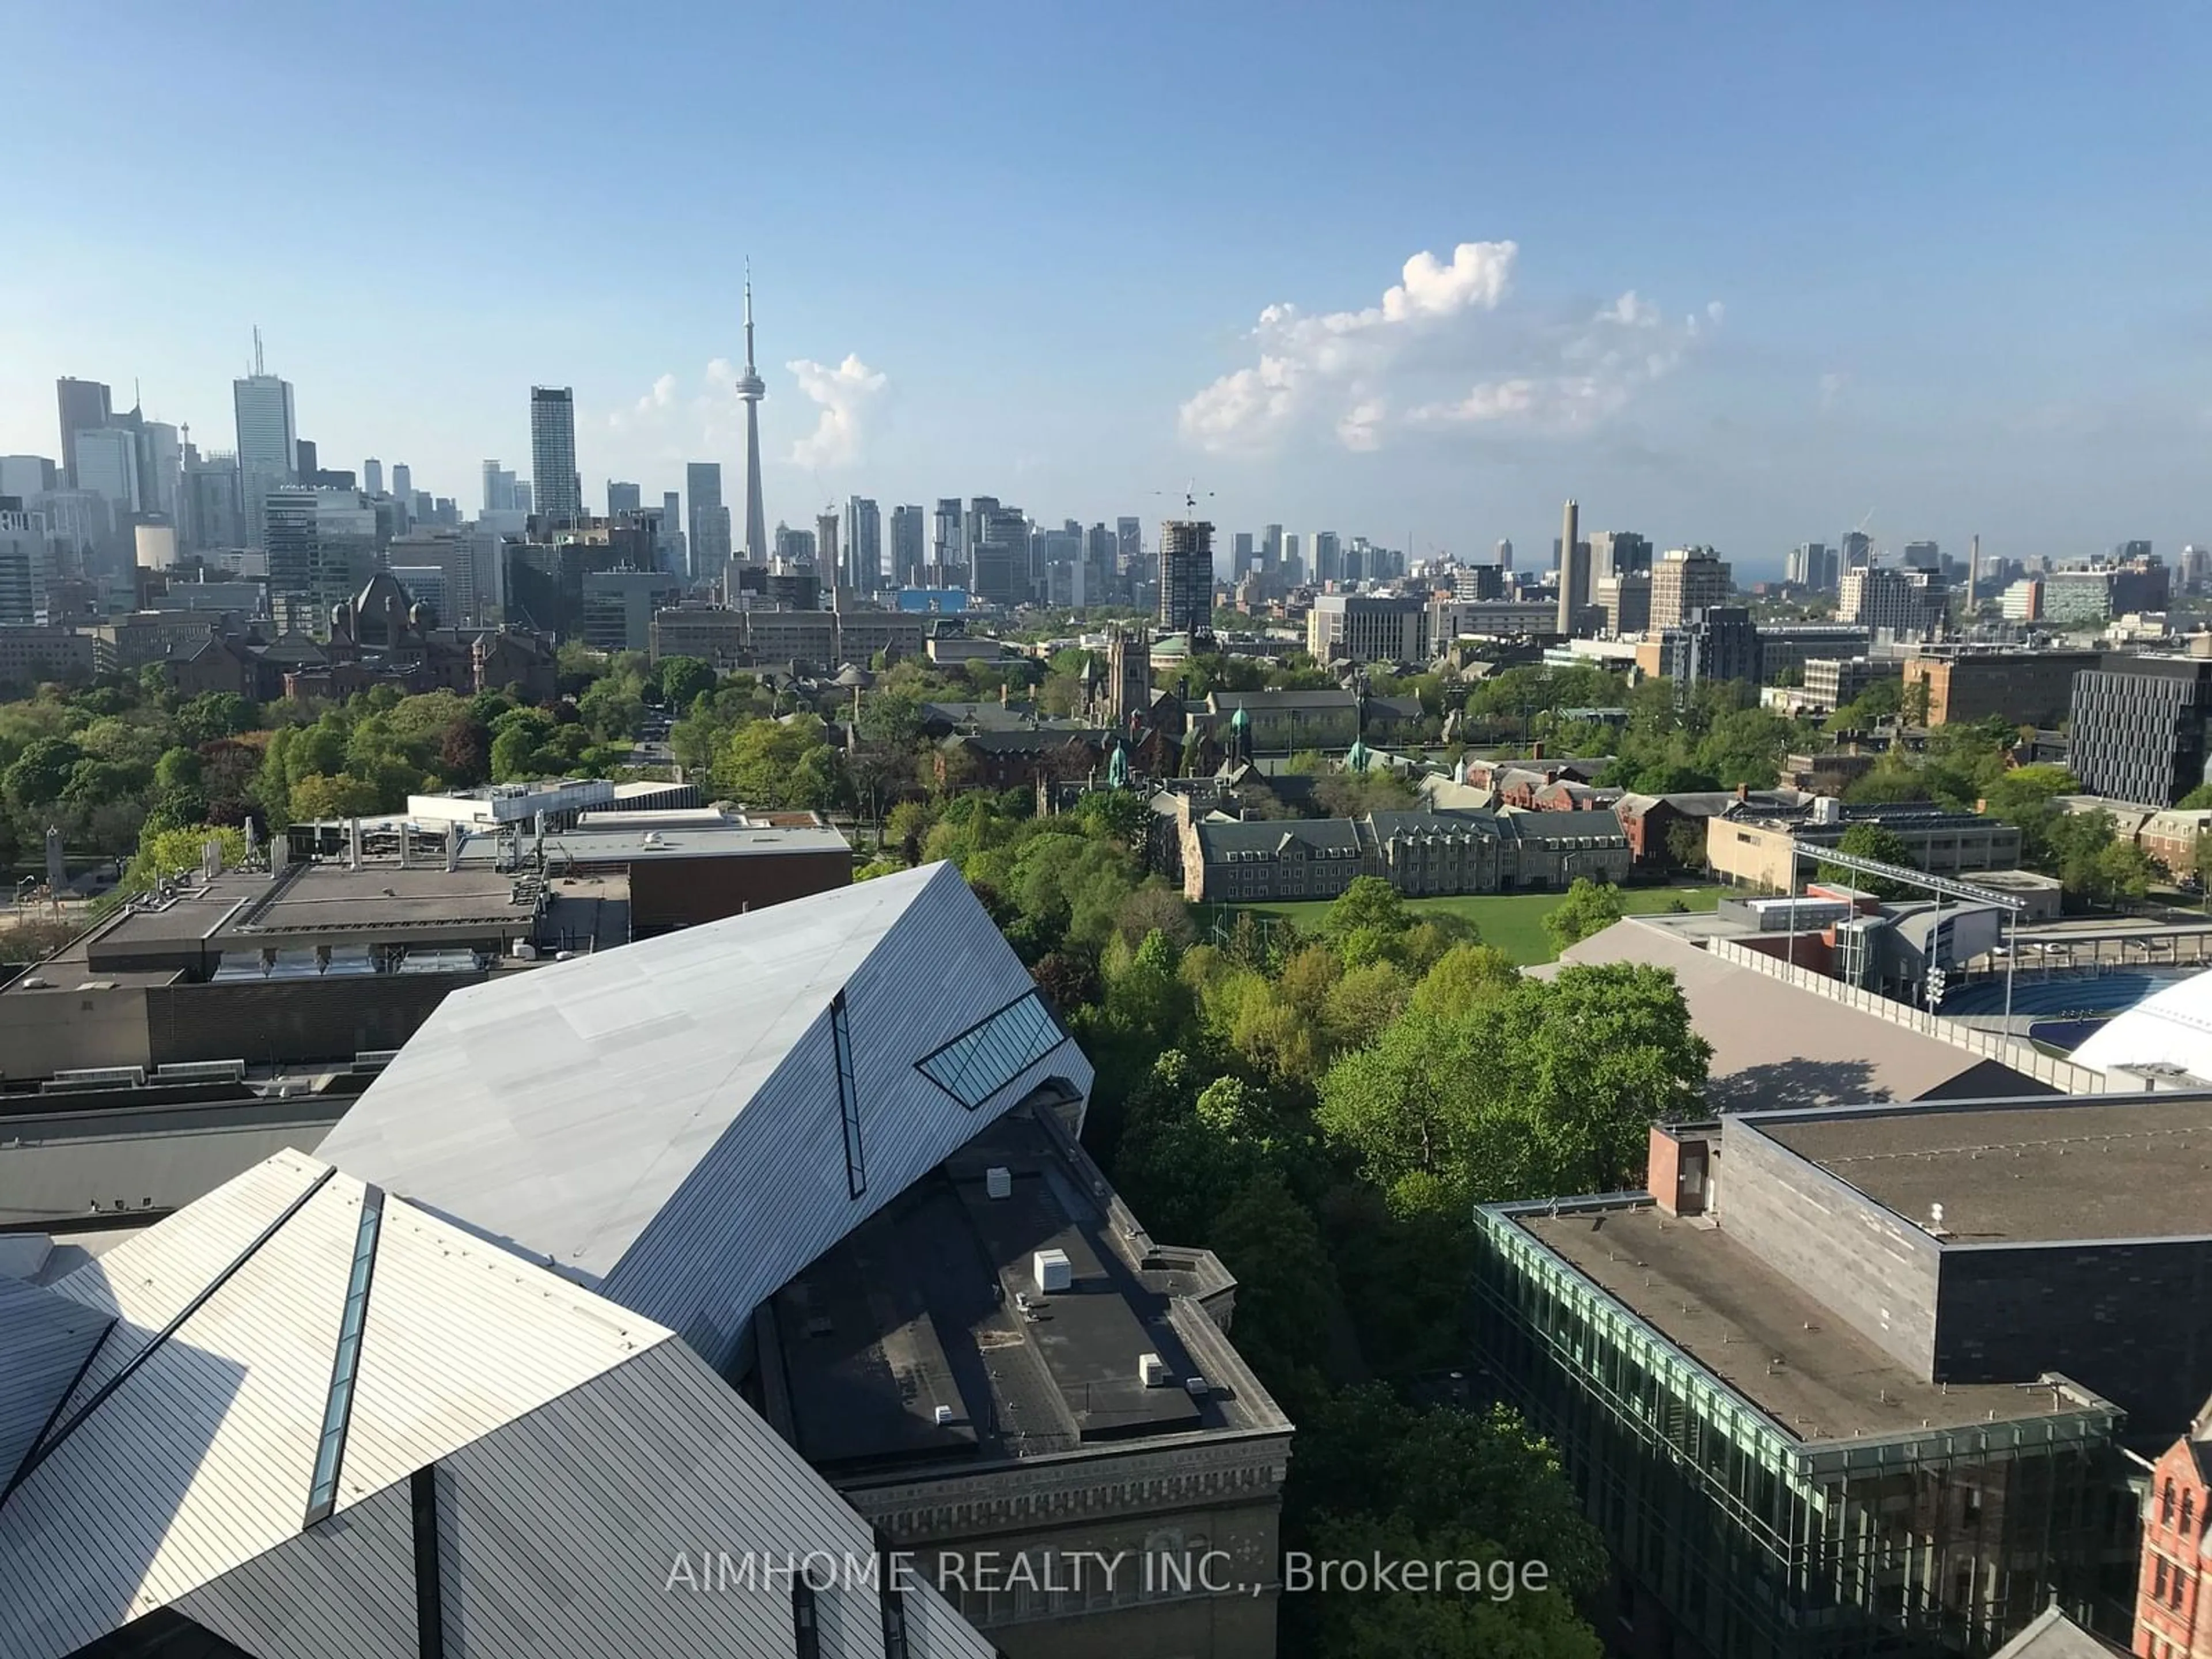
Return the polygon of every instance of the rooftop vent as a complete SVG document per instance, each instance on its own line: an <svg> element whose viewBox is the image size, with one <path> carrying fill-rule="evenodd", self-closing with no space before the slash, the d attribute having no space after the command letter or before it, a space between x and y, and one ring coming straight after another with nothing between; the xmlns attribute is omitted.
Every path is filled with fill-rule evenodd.
<svg viewBox="0 0 2212 1659"><path fill-rule="evenodd" d="M1194 1375L1186 1380L1185 1386L1188 1394L1194 1398L1205 1397L1210 1390L1210 1385L1206 1376Z"/></svg>
<svg viewBox="0 0 2212 1659"><path fill-rule="evenodd" d="M1040 1291L1048 1294L1069 1291L1072 1286L1072 1269L1069 1259L1065 1251L1056 1247L1036 1251L1033 1257L1033 1278Z"/></svg>
<svg viewBox="0 0 2212 1659"><path fill-rule="evenodd" d="M1139 1356L1138 1368L1139 1380L1146 1388L1167 1386L1170 1380L1168 1367L1157 1353L1146 1353Z"/></svg>
<svg viewBox="0 0 2212 1659"><path fill-rule="evenodd" d="M949 1425L953 1420L953 1412L950 1407L941 1404L935 1407L933 1415L933 1422L939 1427Z"/></svg>
<svg viewBox="0 0 2212 1659"><path fill-rule="evenodd" d="M986 1176L987 1197L991 1200L1000 1200L1011 1198L1012 1177L1010 1168L1004 1166L993 1166L987 1169Z"/></svg>

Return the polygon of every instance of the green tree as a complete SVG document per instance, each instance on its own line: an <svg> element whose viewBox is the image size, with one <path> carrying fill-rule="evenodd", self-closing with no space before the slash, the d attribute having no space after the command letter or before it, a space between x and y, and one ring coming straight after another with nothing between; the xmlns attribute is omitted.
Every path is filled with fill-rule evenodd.
<svg viewBox="0 0 2212 1659"><path fill-rule="evenodd" d="M1342 1054L1322 1081L1316 1121L1328 1141L1352 1155L1399 1212L1464 1216L1473 1203L1616 1188L1641 1166L1651 1122L1677 1120L1698 1108L1711 1049L1693 1031L1673 974L1638 963L1565 967L1550 983L1526 978L1446 1018L1410 1010L1367 1048Z"/></svg>
<svg viewBox="0 0 2212 1659"><path fill-rule="evenodd" d="M1679 818L1667 828L1664 844L1670 861L1679 870L1704 870L1706 863L1707 822L1703 818Z"/></svg>
<svg viewBox="0 0 2212 1659"><path fill-rule="evenodd" d="M202 781L203 765L201 756L193 749L177 747L165 751L157 761L154 771L154 781L156 787L164 792L197 787Z"/></svg>
<svg viewBox="0 0 2212 1659"><path fill-rule="evenodd" d="M820 810L834 804L840 783L837 757L828 743L822 720L808 714L787 721L755 720L732 732L714 764L713 775L716 788L730 799L757 808Z"/></svg>
<svg viewBox="0 0 2212 1659"><path fill-rule="evenodd" d="M669 709L678 714L688 713L698 697L713 690L717 678L712 667L702 659L678 654L662 659L657 667L656 680L664 702Z"/></svg>
<svg viewBox="0 0 2212 1659"><path fill-rule="evenodd" d="M310 774L293 782L289 794L292 819L296 822L337 819L376 813L383 809L379 790L374 783L343 772L334 775Z"/></svg>
<svg viewBox="0 0 2212 1659"><path fill-rule="evenodd" d="M240 829L201 824L148 831L141 839L136 854L125 868L122 884L126 891L140 891L150 887L159 878L180 874L201 866L205 842L211 839L222 843L226 867L243 863L246 852L246 836Z"/></svg>
<svg viewBox="0 0 2212 1659"><path fill-rule="evenodd" d="M27 744L0 777L0 787L3 787L9 801L20 807L38 807L57 800L70 781L72 772L85 755L76 744L62 738L40 738Z"/></svg>
<svg viewBox="0 0 2212 1659"><path fill-rule="evenodd" d="M1556 951L1563 951L1573 945L1605 929L1621 919L1625 912L1618 889L1611 884L1578 877L1571 882L1561 903L1544 916L1542 924Z"/></svg>
<svg viewBox="0 0 2212 1659"><path fill-rule="evenodd" d="M1504 1595L1454 1585L1422 1595L1322 1593L1284 1598L1285 1652L1381 1659L1596 1659L1603 1645L1576 1611L1604 1583L1607 1560L1601 1536L1585 1518L1553 1451L1510 1411L1409 1407L1378 1384L1346 1390L1300 1413L1301 1459L1285 1502L1285 1529L1294 1545L1317 1559L1364 1559L1379 1550L1386 1559L1475 1561L1510 1587ZM1541 1588L1511 1573L1526 1563L1543 1563Z"/></svg>
<svg viewBox="0 0 2212 1659"><path fill-rule="evenodd" d="M1909 846L1899 835L1874 821L1863 820L1848 826L1839 839L1837 850L1847 854L1907 869L1918 867ZM1877 875L1855 872L1844 866L1823 862L1817 869L1820 879L1850 885L1881 899L1890 900L1912 896L1919 891L1911 884Z"/></svg>

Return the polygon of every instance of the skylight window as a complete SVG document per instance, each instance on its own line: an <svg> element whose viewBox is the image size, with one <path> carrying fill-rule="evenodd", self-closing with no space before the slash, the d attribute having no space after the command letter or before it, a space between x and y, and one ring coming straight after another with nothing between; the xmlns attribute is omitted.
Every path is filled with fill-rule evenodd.
<svg viewBox="0 0 2212 1659"><path fill-rule="evenodd" d="M380 1188L365 1188L332 1375L304 1525L313 1526L334 1510L341 1459L348 1429L385 1196Z"/></svg>
<svg viewBox="0 0 2212 1659"><path fill-rule="evenodd" d="M1037 993L1032 990L921 1060L917 1068L969 1109L975 1110L1066 1039L1066 1035Z"/></svg>

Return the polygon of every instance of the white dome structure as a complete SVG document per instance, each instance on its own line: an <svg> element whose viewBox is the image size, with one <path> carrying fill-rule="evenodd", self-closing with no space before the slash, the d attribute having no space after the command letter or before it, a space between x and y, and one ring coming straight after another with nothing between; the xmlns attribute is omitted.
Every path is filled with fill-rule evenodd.
<svg viewBox="0 0 2212 1659"><path fill-rule="evenodd" d="M2075 1064L2098 1070L2111 1077L2122 1071L2145 1067L2177 1069L2199 1078L2212 1079L2212 969L2176 981L2115 1018L2081 1044L2069 1057Z"/></svg>

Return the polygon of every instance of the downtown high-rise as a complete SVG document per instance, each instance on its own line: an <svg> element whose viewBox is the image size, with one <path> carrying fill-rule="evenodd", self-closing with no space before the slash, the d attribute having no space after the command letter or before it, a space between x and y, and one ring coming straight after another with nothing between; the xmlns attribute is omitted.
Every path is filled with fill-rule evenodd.
<svg viewBox="0 0 2212 1659"><path fill-rule="evenodd" d="M921 586L927 559L927 513L918 503L895 507L890 521L891 577L894 586Z"/></svg>
<svg viewBox="0 0 2212 1659"><path fill-rule="evenodd" d="M532 386L531 395L532 483L536 513L555 525L574 525L582 519L580 478L576 468L574 410L572 387Z"/></svg>
<svg viewBox="0 0 2212 1659"><path fill-rule="evenodd" d="M882 532L879 506L874 500L856 495L848 498L843 508L841 584L850 591L865 593L875 592L883 586Z"/></svg>
<svg viewBox="0 0 2212 1659"><path fill-rule="evenodd" d="M713 462L694 462L687 464L685 485L690 574L694 580L720 580L732 556L732 514L724 501L721 465Z"/></svg>
<svg viewBox="0 0 2212 1659"><path fill-rule="evenodd" d="M296 481L298 449L293 387L288 380L260 370L258 349L256 373L234 381L237 460L248 546L266 548L267 501L270 493Z"/></svg>
<svg viewBox="0 0 2212 1659"><path fill-rule="evenodd" d="M1213 582L1212 538L1214 527L1209 521L1170 520L1162 522L1159 545L1158 621L1164 630L1188 629L1194 635L1211 632Z"/></svg>

